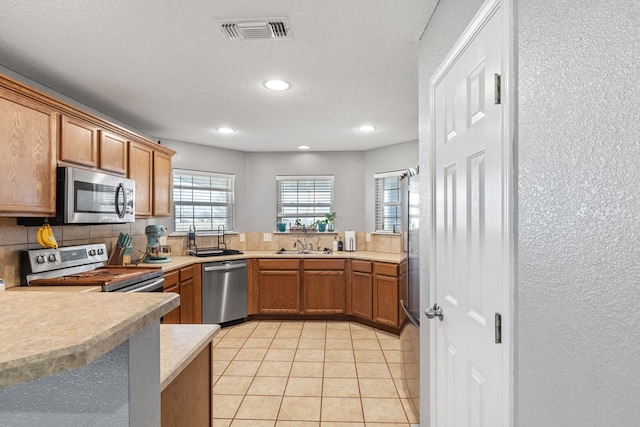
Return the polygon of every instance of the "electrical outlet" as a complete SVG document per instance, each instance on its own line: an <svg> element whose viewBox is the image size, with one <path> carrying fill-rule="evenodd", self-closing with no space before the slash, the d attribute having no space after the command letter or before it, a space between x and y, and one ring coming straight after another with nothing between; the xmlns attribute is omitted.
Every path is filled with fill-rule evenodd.
<svg viewBox="0 0 640 427"><path fill-rule="evenodd" d="M371 241L371 233L366 233L365 238L366 236L366 241L369 242Z"/></svg>
<svg viewBox="0 0 640 427"><path fill-rule="evenodd" d="M245 234L240 232L239 237L240 242L245 242L246 238Z"/></svg>
<svg viewBox="0 0 640 427"><path fill-rule="evenodd" d="M263 240L264 242L268 242L272 241L272 237L271 233L264 233L263 236Z"/></svg>

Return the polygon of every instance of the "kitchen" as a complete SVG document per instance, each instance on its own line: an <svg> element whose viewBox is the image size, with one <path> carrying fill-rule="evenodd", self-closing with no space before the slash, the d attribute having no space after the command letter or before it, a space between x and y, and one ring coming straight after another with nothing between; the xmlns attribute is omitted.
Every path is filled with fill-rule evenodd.
<svg viewBox="0 0 640 427"><path fill-rule="evenodd" d="M514 357L511 411L514 425L597 425L603 422L632 426L638 417L637 386L638 317L635 311L638 249L634 238L640 234L635 214L640 207L636 184L640 179L637 166L638 104L637 82L638 4L630 0L613 3L580 2L573 5L547 1L521 2L511 11L517 59L513 83L517 89L517 164L518 210L514 226L517 250L514 259L518 266L512 288L516 305L513 317ZM430 162L429 128L430 124L429 84L431 76L482 4L478 1L441 1L436 5L425 1L424 8L433 13L418 49L420 106L420 164L427 169ZM2 222L2 278L18 277L15 251L34 238L5 217ZM66 231L67 239L111 239L119 233L99 227L89 231L71 227ZM421 208L423 224L429 224L429 193L425 185ZM421 263L421 281L427 296L430 270L427 263ZM245 222L247 232L261 232L271 229L271 222L258 227ZM421 253L429 255L430 237L426 236ZM144 227L136 225L130 233L142 237ZM244 158L242 153L228 152L225 158ZM428 414L428 398L424 398L422 414ZM428 342L430 332L423 327L423 342ZM85 34L94 34L87 26L78 24ZM350 221L344 228L363 229ZM155 64L154 70L161 72L164 64ZM432 305L425 299L421 311ZM244 205L239 222L250 206ZM416 140L415 135L396 142ZM32 32L25 39L38 40ZM56 56L65 53L60 49L54 49ZM565 397L577 390L570 400ZM429 396L428 386L422 396ZM261 212L262 206L251 206Z"/></svg>
<svg viewBox="0 0 640 427"><path fill-rule="evenodd" d="M243 151L177 142L162 138L162 147L152 147L153 151L169 154L174 168L235 174L235 224L228 237L230 247L249 252L258 249L269 251L270 255L285 244L284 236L275 234L275 199L268 196L275 193L276 175L333 175L335 180L334 210L338 212L335 222L336 231L342 235L347 229L358 230L358 247L360 251L387 252L398 254L402 252L399 235L365 233L367 217L370 224L368 230L373 231L374 216L373 211L374 186L373 175L377 172L402 169L415 164L417 157L416 133L414 129L407 137L402 137L389 144L389 137L371 135L385 145L364 150L355 143L353 151L321 151L299 152L279 151L274 153ZM111 251L119 234L124 233L133 236L134 255L141 256L137 249L144 250L148 241L144 230L150 225L166 225L169 230L173 229L171 217L149 215L149 211L136 206L140 219L132 224L83 226L77 225L53 225L53 232L62 248L80 244L105 242ZM24 246L35 247L37 226L24 228L5 218L3 220L4 251L9 262L3 263L3 276L10 286L19 283L21 272L8 266L18 264L18 253ZM168 236L168 243L174 248L170 256L175 259L186 254L186 236ZM67 150L63 146L58 154L58 163L70 166L79 163L73 156L80 154L83 147L79 146L77 150ZM65 101L67 98L4 68L5 74ZM99 128L109 130L111 141L117 141L122 132L118 127L121 123L114 120L115 128L101 122ZM328 234L321 246L331 246L331 241L340 237L336 234ZM207 242L202 230L198 230L198 243ZM181 311L185 308L187 297L182 292ZM368 136L355 134L353 140L365 140ZM93 113L91 108L80 104L79 109ZM321 150L327 150L329 144L323 141ZM66 115L73 116L79 114L73 110ZM392 101L387 108L392 109L396 107ZM315 120L336 121L320 117ZM60 127L72 128L65 122ZM396 316L400 306L395 304ZM292 242L286 242L286 247L290 248ZM127 131L123 136L132 137ZM77 106L77 102L70 102L72 106ZM129 150L129 162L133 154ZM298 89L303 83L296 82ZM305 129L305 134L314 130ZM263 179L272 175L272 180Z"/></svg>

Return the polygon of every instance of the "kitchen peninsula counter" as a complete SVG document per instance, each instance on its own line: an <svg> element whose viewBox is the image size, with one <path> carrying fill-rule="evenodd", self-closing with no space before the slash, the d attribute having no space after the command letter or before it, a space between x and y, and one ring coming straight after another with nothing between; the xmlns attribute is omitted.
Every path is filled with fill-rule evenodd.
<svg viewBox="0 0 640 427"><path fill-rule="evenodd" d="M171 293L140 293L44 292L0 292L0 322L3 326L0 331L0 388L22 383L83 367L88 365L144 329L158 321L164 315L179 305L179 296Z"/></svg>
<svg viewBox="0 0 640 427"><path fill-rule="evenodd" d="M161 390L165 389L193 360L212 340L214 336L218 334L221 329L219 325L207 324L184 324L180 325L166 324L160 325L160 370Z"/></svg>

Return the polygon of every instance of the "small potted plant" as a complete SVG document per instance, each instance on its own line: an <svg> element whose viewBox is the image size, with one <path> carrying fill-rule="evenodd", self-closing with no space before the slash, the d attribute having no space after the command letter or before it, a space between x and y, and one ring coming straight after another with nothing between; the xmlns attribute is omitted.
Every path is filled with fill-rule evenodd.
<svg viewBox="0 0 640 427"><path fill-rule="evenodd" d="M305 231L306 228L304 224L300 218L296 218L296 219L293 225L290 226L290 231L292 232L296 232Z"/></svg>
<svg viewBox="0 0 640 427"><path fill-rule="evenodd" d="M334 229L334 221L336 214L336 212L333 212L325 214L325 219L323 220L326 225L327 223L327 227L328 231L333 231Z"/></svg>

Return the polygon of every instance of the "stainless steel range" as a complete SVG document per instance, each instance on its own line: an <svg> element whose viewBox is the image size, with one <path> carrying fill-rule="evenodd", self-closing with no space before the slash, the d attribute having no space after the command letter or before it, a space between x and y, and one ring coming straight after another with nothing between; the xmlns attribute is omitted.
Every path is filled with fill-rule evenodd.
<svg viewBox="0 0 640 427"><path fill-rule="evenodd" d="M45 249L25 250L21 252L21 286L100 286L103 292L163 292L164 279L161 268L154 268L119 266L104 266L108 258L106 245L102 243L65 247L54 249Z"/></svg>

